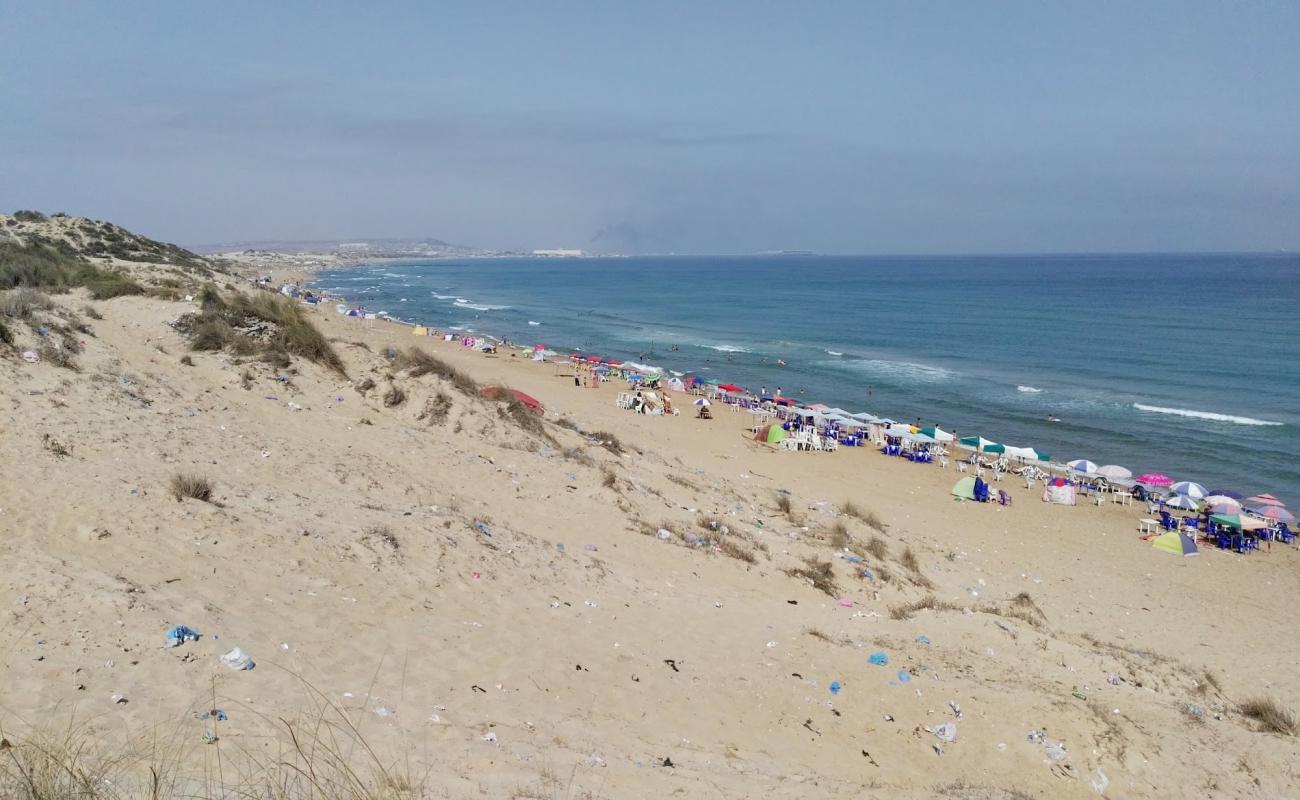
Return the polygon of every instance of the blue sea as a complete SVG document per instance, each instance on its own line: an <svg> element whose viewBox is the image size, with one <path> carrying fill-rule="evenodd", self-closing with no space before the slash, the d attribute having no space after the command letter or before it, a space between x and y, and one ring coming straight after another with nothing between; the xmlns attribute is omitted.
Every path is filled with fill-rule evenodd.
<svg viewBox="0 0 1300 800"><path fill-rule="evenodd" d="M1085 458L1245 492L1270 491L1297 507L1300 497L1300 255L1283 254L918 257L759 256L445 260L385 263L321 273L315 286L400 319L476 332L553 349L652 363L670 370L772 390L803 400L927 424L1050 452L1055 460Z"/></svg>

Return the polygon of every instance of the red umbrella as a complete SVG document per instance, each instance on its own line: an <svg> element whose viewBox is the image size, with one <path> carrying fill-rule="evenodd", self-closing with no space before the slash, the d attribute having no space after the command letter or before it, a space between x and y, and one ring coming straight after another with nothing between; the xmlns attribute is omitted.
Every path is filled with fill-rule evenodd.
<svg viewBox="0 0 1300 800"><path fill-rule="evenodd" d="M610 360L606 362L609 366L614 367L619 367L623 366L623 362L614 360Z"/></svg>
<svg viewBox="0 0 1300 800"><path fill-rule="evenodd" d="M722 384L717 387L721 390L729 392L745 392L744 388L733 384Z"/></svg>
<svg viewBox="0 0 1300 800"><path fill-rule="evenodd" d="M513 389L506 390L501 387L495 386L488 386L483 391L484 395L491 399L505 399L502 394L507 391L519 402L540 416L544 414L544 409L541 403L535 398L523 392Z"/></svg>

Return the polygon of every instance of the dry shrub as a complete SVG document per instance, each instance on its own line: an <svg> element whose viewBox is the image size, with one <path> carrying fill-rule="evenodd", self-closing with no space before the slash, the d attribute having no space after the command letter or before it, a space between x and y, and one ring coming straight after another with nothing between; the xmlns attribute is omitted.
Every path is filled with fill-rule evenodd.
<svg viewBox="0 0 1300 800"><path fill-rule="evenodd" d="M775 497L775 503L777 510L789 517L793 517L793 508L791 499L789 495L784 493L778 493Z"/></svg>
<svg viewBox="0 0 1300 800"><path fill-rule="evenodd" d="M596 462L585 450L580 447L571 447L563 447L560 452L563 458L590 467L595 466Z"/></svg>
<svg viewBox="0 0 1300 800"><path fill-rule="evenodd" d="M16 340L12 331L4 321L0 318L0 342L10 347L14 346Z"/></svg>
<svg viewBox="0 0 1300 800"><path fill-rule="evenodd" d="M922 610L956 610L960 607L955 604L945 601L940 601L933 595L927 595L922 598L908 603L890 607L889 612L892 619L899 620L909 620L915 612Z"/></svg>
<svg viewBox="0 0 1300 800"><path fill-rule="evenodd" d="M400 550L400 543L395 533L388 526L377 526L368 529L365 533L366 537L377 539L394 551Z"/></svg>
<svg viewBox="0 0 1300 800"><path fill-rule="evenodd" d="M193 474L179 473L171 478L169 487L172 494L178 502L188 498L199 500L205 502L212 502L214 487L210 480L203 476Z"/></svg>
<svg viewBox="0 0 1300 800"><path fill-rule="evenodd" d="M851 500L847 500L842 503L840 509L841 513L847 516L857 518L869 527L881 533L886 531L887 525L872 511L863 509L858 506Z"/></svg>
<svg viewBox="0 0 1300 800"><path fill-rule="evenodd" d="M82 306L82 312L88 317L94 320L103 320L104 318L102 314L93 306L88 304Z"/></svg>
<svg viewBox="0 0 1300 800"><path fill-rule="evenodd" d="M23 287L10 290L0 295L0 315L15 319L30 320L37 311L43 311L53 309L53 303L46 293L31 288Z"/></svg>
<svg viewBox="0 0 1300 800"><path fill-rule="evenodd" d="M699 487L694 483L688 479L674 474L668 474L666 477L669 481L689 490L694 491L699 491Z"/></svg>
<svg viewBox="0 0 1300 800"><path fill-rule="evenodd" d="M254 378L253 374L248 369L244 369L241 375L241 387L246 390L251 390Z"/></svg>
<svg viewBox="0 0 1300 800"><path fill-rule="evenodd" d="M831 547L838 549L843 549L849 546L852 540L847 527L842 520L836 520L830 527L828 535L828 541Z"/></svg>
<svg viewBox="0 0 1300 800"><path fill-rule="evenodd" d="M75 372L80 370L73 350L53 342L46 338L41 343L37 351L43 361L57 367L68 369Z"/></svg>
<svg viewBox="0 0 1300 800"><path fill-rule="evenodd" d="M786 569L786 574L792 577L802 578L807 581L814 587L832 597L838 596L838 586L835 580L833 565L830 561L820 562L811 556L805 563L804 567Z"/></svg>
<svg viewBox="0 0 1300 800"><path fill-rule="evenodd" d="M757 559L753 552L749 549L741 544L735 539L723 537L718 542L716 546L718 551L727 556L752 564L756 563Z"/></svg>
<svg viewBox="0 0 1300 800"><path fill-rule="evenodd" d="M623 445L616 435L608 432L601 431L589 434L590 439L613 454L621 456L626 451Z"/></svg>
<svg viewBox="0 0 1300 800"><path fill-rule="evenodd" d="M1040 621L1044 622L1048 619L1045 614L1032 598L1032 596L1027 592L1022 591L1012 598L1010 603L1013 608L1021 610L1038 618Z"/></svg>
<svg viewBox="0 0 1300 800"><path fill-rule="evenodd" d="M522 402L508 389L502 389L498 394L499 402L498 413L502 418L510 421L527 433L549 441L553 439L546 430L541 417L537 413Z"/></svg>
<svg viewBox="0 0 1300 800"><path fill-rule="evenodd" d="M388 390L383 394L382 401L385 407L395 407L400 405L406 401L407 396L404 390L394 384L389 386Z"/></svg>
<svg viewBox="0 0 1300 800"><path fill-rule="evenodd" d="M427 420L432 424L439 424L446 420L452 406L452 400L450 396L440 391L427 400L423 409L416 418L420 420Z"/></svg>
<svg viewBox="0 0 1300 800"><path fill-rule="evenodd" d="M469 376L431 353L414 346L405 351L393 353L393 362L396 369L406 370L411 377L421 377L428 374L433 374L450 382L462 393L476 397L480 391L479 384Z"/></svg>
<svg viewBox="0 0 1300 800"><path fill-rule="evenodd" d="M1297 733L1297 721L1292 712L1272 698L1262 697L1256 697L1243 702L1238 709L1241 714L1257 722L1263 731L1294 737Z"/></svg>
<svg viewBox="0 0 1300 800"><path fill-rule="evenodd" d="M803 632L804 634L821 640L828 643L835 643L833 638L819 628L806 628Z"/></svg>
<svg viewBox="0 0 1300 800"><path fill-rule="evenodd" d="M558 426L575 432L580 432L579 426L566 416L562 416L553 423Z"/></svg>
<svg viewBox="0 0 1300 800"><path fill-rule="evenodd" d="M191 366L195 366L194 362L191 356L187 354L181 357L180 362L182 365Z"/></svg>
<svg viewBox="0 0 1300 800"><path fill-rule="evenodd" d="M613 489L617 489L617 476L613 471L606 468L602 470L602 485L606 488Z"/></svg>
<svg viewBox="0 0 1300 800"><path fill-rule="evenodd" d="M913 572L920 572L920 565L914 553L910 547L906 547L900 558L900 564L905 568Z"/></svg>
<svg viewBox="0 0 1300 800"><path fill-rule="evenodd" d="M878 560L883 561L889 556L889 549L888 545L884 540L877 536L872 536L864 548L866 552Z"/></svg>
<svg viewBox="0 0 1300 800"><path fill-rule="evenodd" d="M368 377L355 384L354 388L359 393L363 395L367 392L375 388L376 384L372 378Z"/></svg>
<svg viewBox="0 0 1300 800"><path fill-rule="evenodd" d="M71 456L71 448L70 448L48 434L43 435L42 440L44 448L58 458L65 458Z"/></svg>
<svg viewBox="0 0 1300 800"><path fill-rule="evenodd" d="M700 528L713 532L721 533L721 528L723 524L719 518L715 516L704 514L700 514L695 521Z"/></svg>

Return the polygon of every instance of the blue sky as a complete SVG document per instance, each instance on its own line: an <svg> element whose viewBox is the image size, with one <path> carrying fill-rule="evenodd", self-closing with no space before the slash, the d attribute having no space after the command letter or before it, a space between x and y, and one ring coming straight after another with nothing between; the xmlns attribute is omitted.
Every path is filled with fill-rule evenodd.
<svg viewBox="0 0 1300 800"><path fill-rule="evenodd" d="M743 252L783 248L856 253L920 253L1300 249L1300 3L1073 3L661 2L85 3L0 1L0 210L33 207L104 218L188 245L229 240L430 236L486 247L569 247L628 252Z"/></svg>

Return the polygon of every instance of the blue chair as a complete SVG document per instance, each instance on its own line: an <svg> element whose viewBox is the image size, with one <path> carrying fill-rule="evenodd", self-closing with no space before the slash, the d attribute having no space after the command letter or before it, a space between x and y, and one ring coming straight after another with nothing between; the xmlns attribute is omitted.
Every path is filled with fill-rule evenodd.
<svg viewBox="0 0 1300 800"><path fill-rule="evenodd" d="M1164 530L1175 530L1178 526L1177 521L1166 511L1162 510L1160 511L1161 519L1161 525Z"/></svg>
<svg viewBox="0 0 1300 800"><path fill-rule="evenodd" d="M1284 543L1288 544L1293 543L1296 537L1294 532L1290 530L1286 523L1278 523L1278 538Z"/></svg>

